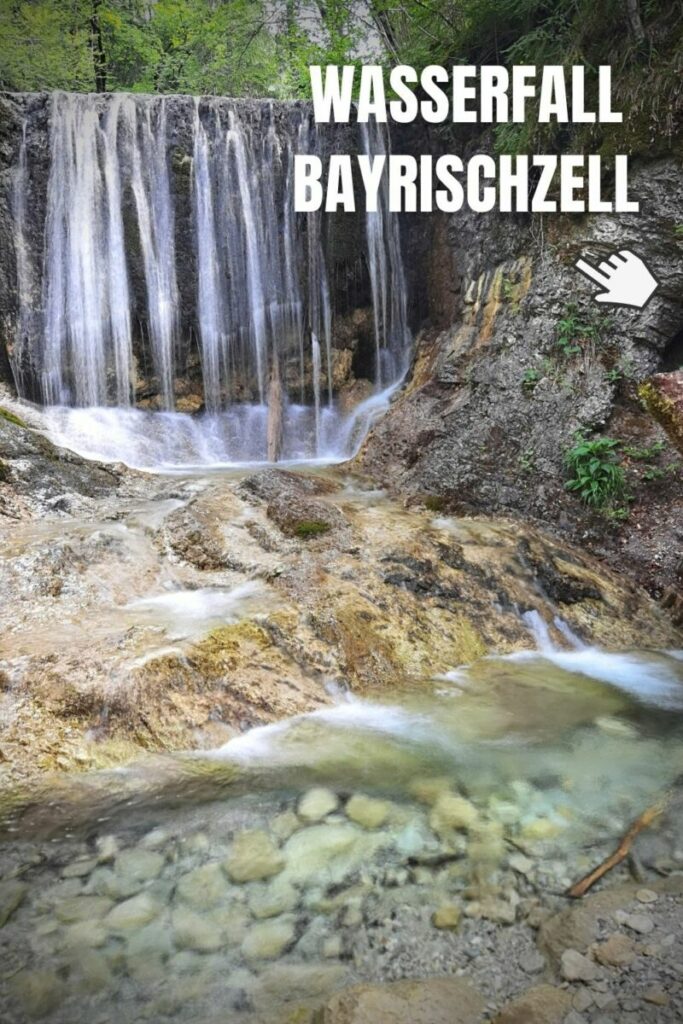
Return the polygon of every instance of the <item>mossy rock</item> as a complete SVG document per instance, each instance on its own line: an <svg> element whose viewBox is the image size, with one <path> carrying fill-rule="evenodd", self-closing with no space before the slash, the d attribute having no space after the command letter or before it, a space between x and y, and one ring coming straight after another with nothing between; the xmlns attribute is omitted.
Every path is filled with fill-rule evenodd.
<svg viewBox="0 0 683 1024"><path fill-rule="evenodd" d="M683 451L683 372L679 371L674 373L656 375L640 385L637 393L648 411L662 426L678 449Z"/></svg>
<svg viewBox="0 0 683 1024"><path fill-rule="evenodd" d="M312 519L301 521L293 527L292 531L294 535L302 539L307 539L315 537L328 532L331 529L330 524L321 520Z"/></svg>
<svg viewBox="0 0 683 1024"><path fill-rule="evenodd" d="M9 410L8 410L0 406L0 418L16 426L27 429L27 424L18 416Z"/></svg>

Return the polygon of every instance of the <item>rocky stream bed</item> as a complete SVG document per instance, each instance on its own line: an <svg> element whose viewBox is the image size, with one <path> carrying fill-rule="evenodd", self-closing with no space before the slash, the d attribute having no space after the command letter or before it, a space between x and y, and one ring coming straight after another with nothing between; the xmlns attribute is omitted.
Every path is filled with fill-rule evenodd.
<svg viewBox="0 0 683 1024"><path fill-rule="evenodd" d="M423 504L392 498L346 467L149 475L87 462L53 447L38 431L2 417L2 732L0 736L0 1017L9 1022L238 1022L266 1024L466 1024L494 1019L501 1024L672 1024L683 1015L683 854L680 636L666 613L637 586L558 538L513 520L446 516ZM637 839L631 856L580 901L567 899L566 888L610 853L638 814L663 799L663 813Z"/></svg>

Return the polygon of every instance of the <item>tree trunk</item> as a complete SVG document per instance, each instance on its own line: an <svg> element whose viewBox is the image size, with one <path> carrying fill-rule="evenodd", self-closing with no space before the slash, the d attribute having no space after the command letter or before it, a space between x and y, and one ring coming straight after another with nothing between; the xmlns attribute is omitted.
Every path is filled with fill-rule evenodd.
<svg viewBox="0 0 683 1024"><path fill-rule="evenodd" d="M99 13L100 13L101 0L91 0L91 13L90 24L95 86L95 91L99 93L105 92L107 87L106 76L106 57L105 53Z"/></svg>

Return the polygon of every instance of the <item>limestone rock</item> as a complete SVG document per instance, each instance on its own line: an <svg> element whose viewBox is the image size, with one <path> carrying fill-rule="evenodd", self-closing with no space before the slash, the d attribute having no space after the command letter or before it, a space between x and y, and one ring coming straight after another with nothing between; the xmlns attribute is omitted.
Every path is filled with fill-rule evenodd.
<svg viewBox="0 0 683 1024"><path fill-rule="evenodd" d="M571 1010L571 996L568 992L550 985L539 985L528 990L507 1004L493 1020L492 1024L563 1024L566 1017Z"/></svg>
<svg viewBox="0 0 683 1024"><path fill-rule="evenodd" d="M348 801L345 808L346 813L350 820L364 828L369 829L380 828L389 818L392 808L391 803L360 794L355 794Z"/></svg>
<svg viewBox="0 0 683 1024"><path fill-rule="evenodd" d="M283 869L285 861L283 856L267 833L257 830L250 830L240 833L234 840L227 858L223 866L228 876L233 882L240 883L264 879L276 875Z"/></svg>
<svg viewBox="0 0 683 1024"><path fill-rule="evenodd" d="M250 928L242 944L242 952L247 960L259 960L276 959L294 942L296 935L293 918L280 918L275 920L258 923Z"/></svg>
<svg viewBox="0 0 683 1024"><path fill-rule="evenodd" d="M338 808L339 800L336 794L330 790L321 787L309 790L299 802L297 809L298 817L307 822L318 822Z"/></svg>
<svg viewBox="0 0 683 1024"><path fill-rule="evenodd" d="M463 979L449 978L436 978L416 981L400 981L382 985L361 985L344 990L332 997L320 1015L322 1024L376 1024L389 1021L393 1024L478 1024L486 1002L479 992Z"/></svg>
<svg viewBox="0 0 683 1024"><path fill-rule="evenodd" d="M561 973L563 978L568 981L594 981L598 976L598 971L594 963L586 957L577 951L572 949L566 949L561 956Z"/></svg>

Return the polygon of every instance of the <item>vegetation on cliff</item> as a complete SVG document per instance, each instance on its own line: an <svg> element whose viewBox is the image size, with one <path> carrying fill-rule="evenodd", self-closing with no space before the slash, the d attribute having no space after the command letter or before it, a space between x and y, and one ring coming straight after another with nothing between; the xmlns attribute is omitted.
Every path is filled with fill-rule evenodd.
<svg viewBox="0 0 683 1024"><path fill-rule="evenodd" d="M661 151L670 148L675 138L681 98L680 68L683 55L683 13L665 0L491 0L370 0L364 5L341 0L305 4L300 0L107 0L37 0L33 3L9 2L0 11L0 86L12 90L65 89L79 91L123 90L168 93L180 92L293 98L308 96L310 63L359 63L369 61L424 67L431 64L584 64L590 70L589 94L596 86L598 65L609 63L614 69L616 106L629 112L626 124L615 127L589 124L574 126L571 139L563 126L528 123L498 126L496 143L501 152L520 152L535 148L602 149L604 153Z"/></svg>

